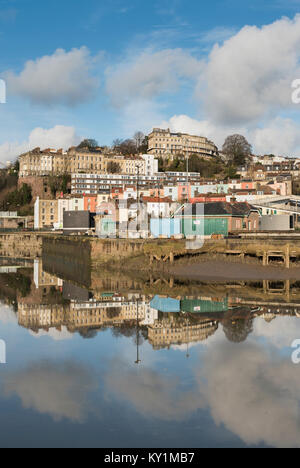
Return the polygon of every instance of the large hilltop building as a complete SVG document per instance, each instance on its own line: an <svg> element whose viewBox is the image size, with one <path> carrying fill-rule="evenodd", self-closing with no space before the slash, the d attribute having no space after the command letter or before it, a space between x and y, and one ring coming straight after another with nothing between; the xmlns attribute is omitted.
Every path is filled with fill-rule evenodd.
<svg viewBox="0 0 300 468"><path fill-rule="evenodd" d="M205 137L192 135L181 133L172 133L170 129L164 130L165 129L154 128L148 137L148 152L157 156L164 158L168 158L172 159L177 156L181 155L185 157L194 154L198 155L201 157L212 157L218 155L218 149L216 145Z"/></svg>
<svg viewBox="0 0 300 468"><path fill-rule="evenodd" d="M50 148L43 150L38 148L23 154L19 157L20 167L19 175L21 178L32 177L36 177L77 173L86 173L101 174L116 173L132 175L136 173L138 164L140 173L143 174L150 172L153 165L150 155L146 155L146 157L134 156L126 156L111 154L105 154L100 151L91 152L87 149L80 149L73 147L66 152L61 149L55 150ZM158 166L155 166L156 173Z"/></svg>

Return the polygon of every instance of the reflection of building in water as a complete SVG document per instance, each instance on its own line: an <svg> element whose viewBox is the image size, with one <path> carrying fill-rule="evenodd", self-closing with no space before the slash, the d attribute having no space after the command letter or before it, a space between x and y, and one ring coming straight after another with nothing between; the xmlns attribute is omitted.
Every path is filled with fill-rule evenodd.
<svg viewBox="0 0 300 468"><path fill-rule="evenodd" d="M19 325L37 332L41 329L48 331L51 328L55 328L60 329L64 323L65 319L65 306L57 304L58 305L46 305L36 304L18 303L18 321Z"/></svg>
<svg viewBox="0 0 300 468"><path fill-rule="evenodd" d="M150 307L149 303L143 298L140 299L137 306L136 300L125 300L125 298L116 296L111 298L105 302L92 300L88 302L80 303L71 301L68 316L68 325L75 329L86 327L97 327L119 325L127 321L132 321L138 319L141 325L145 325L149 323L153 323L157 315L157 311L153 311Z"/></svg>
<svg viewBox="0 0 300 468"><path fill-rule="evenodd" d="M260 316L267 321L272 321L278 315L300 316L300 303L280 302L272 295L270 303L265 296L254 299L250 295L249 299L243 297L241 289L231 287L230 293L222 296L223 291L217 291L212 288L208 295L203 295L205 289L199 288L199 296L179 296L175 298L157 295L151 298L139 293L128 293L123 296L119 293L111 292L103 293L102 283L100 288L94 293L85 288L66 282L44 271L41 260L34 262L34 282L31 287L31 292L24 297L19 294L18 299L18 319L20 325L36 332L40 330L48 331L52 328L59 330L65 328L70 332L79 332L85 335L91 330L95 331L107 327L126 328L126 333L131 329L143 327L143 334L144 338L148 337L150 343L155 349L168 348L174 345L188 344L203 341L215 333L218 328L218 324L222 324L226 337L232 341L244 340L253 331L252 323L255 318ZM128 292L140 289L127 288Z"/></svg>
<svg viewBox="0 0 300 468"><path fill-rule="evenodd" d="M191 321L187 319L180 319L168 316L156 321L148 327L148 336L149 342L153 347L155 349L168 348L172 345L177 345L191 343L205 340L210 336L214 334L218 328L218 321L202 319L195 321Z"/></svg>
<svg viewBox="0 0 300 468"><path fill-rule="evenodd" d="M63 281L55 276L48 273L43 270L42 260L38 259L34 261L34 282L37 288L44 286L61 286L63 285Z"/></svg>
<svg viewBox="0 0 300 468"><path fill-rule="evenodd" d="M49 330L49 328L55 328L60 329L63 325L71 332L85 328L100 328L108 326L118 326L126 322L131 322L138 319L141 326L145 326L154 323L159 313L151 308L149 303L144 296L139 296L138 303L135 297L127 298L112 294L104 294L101 299L78 302L73 300L54 305L39 304L21 300L18 305L18 321L21 326L37 331L40 329Z"/></svg>

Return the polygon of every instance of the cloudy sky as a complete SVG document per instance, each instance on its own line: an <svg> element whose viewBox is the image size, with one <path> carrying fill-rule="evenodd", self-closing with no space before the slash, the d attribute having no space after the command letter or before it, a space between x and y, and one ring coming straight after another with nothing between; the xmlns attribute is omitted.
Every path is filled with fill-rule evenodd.
<svg viewBox="0 0 300 468"><path fill-rule="evenodd" d="M292 82L300 78L300 0L254 0L250 3L236 0L212 0L206 3L193 0L88 0L40 1L34 0L0 0L0 76L7 84L7 104L0 104L0 161L9 161L28 148L38 146L68 147L85 137L96 138L100 144L111 144L115 138L131 137L137 129L148 133L153 126L168 126L175 131L185 131L204 135L212 139L221 147L227 134L240 131L247 137L257 153L275 153L300 156L300 105L292 102Z"/></svg>

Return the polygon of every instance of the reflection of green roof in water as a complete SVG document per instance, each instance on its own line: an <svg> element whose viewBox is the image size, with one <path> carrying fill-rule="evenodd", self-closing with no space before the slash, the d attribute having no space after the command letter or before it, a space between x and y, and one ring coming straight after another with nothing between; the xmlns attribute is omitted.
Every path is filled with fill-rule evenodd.
<svg viewBox="0 0 300 468"><path fill-rule="evenodd" d="M208 299L184 299L180 301L169 297L162 297L157 295L151 300L150 307L164 313L177 313L181 312L190 313L203 313L226 312L228 309L228 299L226 298L222 301L215 301Z"/></svg>
<svg viewBox="0 0 300 468"><path fill-rule="evenodd" d="M205 300L195 299L191 300L189 299L185 299L181 301L181 312L196 313L221 312L224 312L228 310L228 301L226 297L223 301L219 301Z"/></svg>

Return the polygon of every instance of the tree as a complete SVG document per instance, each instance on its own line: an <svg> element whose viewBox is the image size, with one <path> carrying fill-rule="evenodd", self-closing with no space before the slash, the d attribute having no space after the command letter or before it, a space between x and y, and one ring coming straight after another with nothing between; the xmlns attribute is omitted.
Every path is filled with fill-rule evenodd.
<svg viewBox="0 0 300 468"><path fill-rule="evenodd" d="M128 155L132 155L137 154L138 151L137 150L136 145L134 140L128 139L126 140L125 140L120 144L118 149L121 154L125 156Z"/></svg>
<svg viewBox="0 0 300 468"><path fill-rule="evenodd" d="M229 320L223 321L223 327L224 333L226 337L230 342L237 343L241 343L247 340L248 336L253 332L253 319L249 318L241 319Z"/></svg>
<svg viewBox="0 0 300 468"><path fill-rule="evenodd" d="M7 209L9 208L10 210L25 206L26 205L30 204L32 200L32 190L30 186L26 184L22 184L21 188L9 193L3 202Z"/></svg>
<svg viewBox="0 0 300 468"><path fill-rule="evenodd" d="M247 158L251 155L252 151L252 147L243 135L236 134L227 137L223 146L222 151L235 166L239 166L245 164Z"/></svg>
<svg viewBox="0 0 300 468"><path fill-rule="evenodd" d="M90 151L94 151L99 146L98 142L94 139L84 139L77 147L77 149L82 149L86 148L90 150Z"/></svg>
<svg viewBox="0 0 300 468"><path fill-rule="evenodd" d="M117 152L120 152L119 149L123 141L122 139L116 139L113 141L112 148L113 150Z"/></svg>
<svg viewBox="0 0 300 468"><path fill-rule="evenodd" d="M71 180L71 176L68 174L64 174L60 176L53 176L49 177L49 184L52 195L55 196L57 192L61 192L66 193L68 192L68 185L70 184Z"/></svg>
<svg viewBox="0 0 300 468"><path fill-rule="evenodd" d="M137 151L141 147L145 139L145 136L143 132L139 131L137 132L136 132L133 138L134 142L135 140Z"/></svg>
<svg viewBox="0 0 300 468"><path fill-rule="evenodd" d="M139 148L139 152L145 154L148 152L148 136L145 136L143 141L140 147Z"/></svg>
<svg viewBox="0 0 300 468"><path fill-rule="evenodd" d="M112 161L110 161L107 165L107 172L111 174L120 174L121 172L121 167L119 163Z"/></svg>
<svg viewBox="0 0 300 468"><path fill-rule="evenodd" d="M120 316L121 310L121 308L119 307L110 307L112 308L108 308L107 312L107 316L109 319L113 319Z"/></svg>

